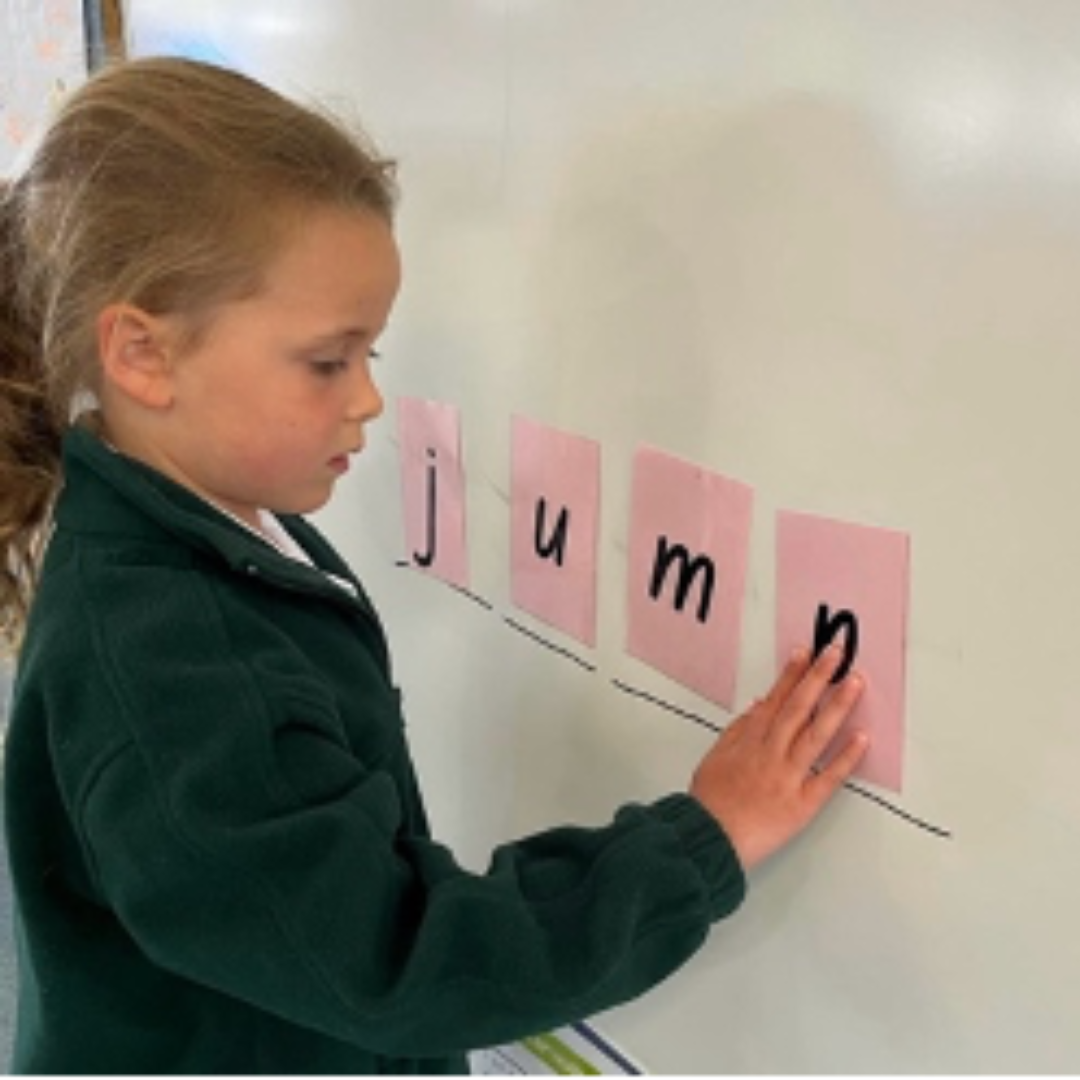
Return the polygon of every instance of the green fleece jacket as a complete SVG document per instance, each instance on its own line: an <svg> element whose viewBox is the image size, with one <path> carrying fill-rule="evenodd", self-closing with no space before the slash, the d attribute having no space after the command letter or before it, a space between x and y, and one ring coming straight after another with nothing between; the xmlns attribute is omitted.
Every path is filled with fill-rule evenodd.
<svg viewBox="0 0 1080 1080"><path fill-rule="evenodd" d="M401 706L379 620L352 573L315 529L298 517L280 519L318 567L355 584L354 597L320 571L283 555L192 494L77 428L65 440L65 483L19 665L6 757L6 821L18 916L20 997L14 1071L59 1073L340 1073L465 1071L464 1052L554 1027L632 998L667 976L701 945L712 922L737 908L746 889L742 870L724 833L698 803L684 794L621 810L606 828L558 828L499 848L484 875L467 872L430 835L405 739Z"/></svg>

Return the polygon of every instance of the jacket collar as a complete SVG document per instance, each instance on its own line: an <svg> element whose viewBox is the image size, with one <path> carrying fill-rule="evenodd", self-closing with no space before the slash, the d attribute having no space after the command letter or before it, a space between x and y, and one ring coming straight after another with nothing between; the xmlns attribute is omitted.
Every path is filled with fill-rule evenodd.
<svg viewBox="0 0 1080 1080"><path fill-rule="evenodd" d="M374 611L357 578L320 534L299 516L279 515L280 522L312 559L314 567L305 566L265 542L197 495L150 467L107 446L87 425L78 423L65 434L63 446L64 483L54 515L57 527L76 533L137 541L177 542L248 577L256 577L285 589L310 593L374 616ZM357 588L354 598L325 577L323 570L345 579Z"/></svg>

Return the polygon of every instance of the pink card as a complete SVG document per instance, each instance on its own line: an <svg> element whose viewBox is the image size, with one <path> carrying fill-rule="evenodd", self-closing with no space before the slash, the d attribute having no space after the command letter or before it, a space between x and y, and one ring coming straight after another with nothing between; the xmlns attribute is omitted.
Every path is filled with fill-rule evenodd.
<svg viewBox="0 0 1080 1080"><path fill-rule="evenodd" d="M600 475L600 445L590 440L548 428L521 417L514 417L512 437L511 558L512 600L519 607L591 648L596 645L597 593L597 546Z"/></svg>
<svg viewBox="0 0 1080 1080"><path fill-rule="evenodd" d="M777 656L781 667L798 645L819 649L832 640L845 647L845 659L867 678L863 696L841 733L856 728L868 731L872 743L856 775L898 793L902 788L907 610L909 598L909 537L904 533L850 524L782 510L777 517Z"/></svg>
<svg viewBox="0 0 1080 1080"><path fill-rule="evenodd" d="M468 566L465 527L465 487L462 463L459 412L455 406L417 399L399 398L398 415L406 545L410 562L423 571L462 588L468 588Z"/></svg>
<svg viewBox="0 0 1080 1080"><path fill-rule="evenodd" d="M627 649L631 654L708 699L730 710L733 706L739 658L743 600L747 568L754 492L749 487L654 449L643 447L635 454L630 551Z"/></svg>

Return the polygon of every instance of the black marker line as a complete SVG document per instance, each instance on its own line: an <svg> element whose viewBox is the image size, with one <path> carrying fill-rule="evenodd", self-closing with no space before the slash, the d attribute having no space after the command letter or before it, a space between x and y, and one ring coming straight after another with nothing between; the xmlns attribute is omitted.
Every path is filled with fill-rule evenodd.
<svg viewBox="0 0 1080 1080"><path fill-rule="evenodd" d="M568 650L544 638L507 616L503 616L503 620L509 626L550 650L574 662L584 669L592 673L596 672L596 666L584 660Z"/></svg>
<svg viewBox="0 0 1080 1080"><path fill-rule="evenodd" d="M709 729L718 734L723 732L724 728L711 722L696 714L690 712L616 679L611 679L612 685L624 693L634 696Z"/></svg>
<svg viewBox="0 0 1080 1080"><path fill-rule="evenodd" d="M494 607L490 602L462 587L449 582L443 581L442 583L446 585L463 596L489 611L494 611ZM406 569L415 569L414 564L408 560L397 560L394 565L399 568ZM426 574L425 576L431 577L434 575Z"/></svg>
<svg viewBox="0 0 1080 1080"><path fill-rule="evenodd" d="M847 782L843 786L848 790L880 806L884 809L913 825L943 839L953 839L953 833L949 830L932 824L915 816L883 798L860 787L853 783Z"/></svg>
<svg viewBox="0 0 1080 1080"><path fill-rule="evenodd" d="M447 582L452 589L473 602L489 611L494 611L493 605L481 597L462 587Z"/></svg>
<svg viewBox="0 0 1080 1080"><path fill-rule="evenodd" d="M842 787L877 805L913 825L943 839L953 839L953 834L949 830L928 822L914 815L891 802L850 782L845 782ZM612 685L623 692L636 697L667 711L680 716L717 733L723 733L724 727L713 723L699 716L618 680L613 678Z"/></svg>

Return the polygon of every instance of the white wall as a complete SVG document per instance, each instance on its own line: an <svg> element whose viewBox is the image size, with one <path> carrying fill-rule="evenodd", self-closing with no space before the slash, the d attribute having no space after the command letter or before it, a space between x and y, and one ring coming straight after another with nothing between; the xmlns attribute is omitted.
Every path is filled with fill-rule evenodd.
<svg viewBox="0 0 1080 1080"><path fill-rule="evenodd" d="M86 74L83 14L81 0L0 0L0 177L10 174L27 155L43 123L66 92L82 82Z"/></svg>
<svg viewBox="0 0 1080 1080"><path fill-rule="evenodd" d="M587 0L456 0L279 0L269 5L133 0L129 12L135 52L186 50L223 58L292 92L350 106L401 163L406 288L384 349L386 390L458 403L464 414L474 590L495 604L494 613L393 563L403 554L395 438L391 420L321 521L369 581L391 630L419 760L439 829L474 866L504 837L569 818L601 821L621 802L684 786L708 732L611 689L620 677L722 723L724 716L630 659L621 648L631 452L645 441L753 485L758 497L739 696L751 698L772 674L772 513L781 506L910 532L913 549L905 788L897 806L954 834L946 840L853 793L842 793L817 828L757 876L747 907L668 985L599 1023L647 1065L662 1072L1079 1071L1080 784L1078 633L1080 326L1080 5L1068 0ZM601 440L604 453L600 644L592 676L508 630L508 433L513 412Z"/></svg>

